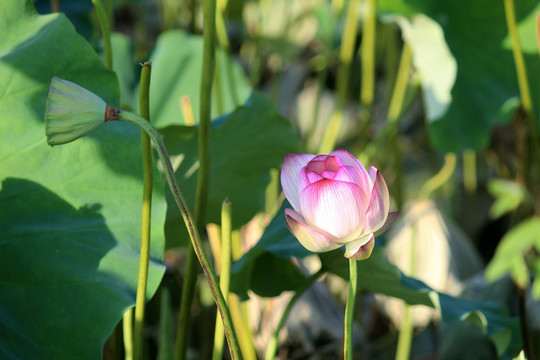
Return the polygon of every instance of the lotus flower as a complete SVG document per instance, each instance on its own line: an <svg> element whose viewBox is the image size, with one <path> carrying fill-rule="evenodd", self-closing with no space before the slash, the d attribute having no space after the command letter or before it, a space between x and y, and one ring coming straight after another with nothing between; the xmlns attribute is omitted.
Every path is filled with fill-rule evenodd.
<svg viewBox="0 0 540 360"><path fill-rule="evenodd" d="M398 213L389 213L389 192L384 179L376 167L370 167L369 173L360 162L345 150L337 150L328 155L296 154L286 155L281 173L281 182L285 195L294 209L285 209L286 221L289 229L305 248L313 252L326 252L345 245L345 257L356 260L361 260L370 256L374 246L374 232L382 233L396 218Z"/></svg>

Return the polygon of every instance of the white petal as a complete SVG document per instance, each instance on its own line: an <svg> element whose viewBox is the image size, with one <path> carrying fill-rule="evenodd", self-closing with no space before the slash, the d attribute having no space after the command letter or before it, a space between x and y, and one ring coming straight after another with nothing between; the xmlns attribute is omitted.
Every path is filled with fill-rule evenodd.
<svg viewBox="0 0 540 360"><path fill-rule="evenodd" d="M347 182L331 180L321 180L306 187L300 194L300 212L303 216L307 224L313 227L321 229L331 234L337 238L336 242L341 238L345 238L362 229L364 225L365 214L368 204L368 199L365 193L358 185Z"/></svg>
<svg viewBox="0 0 540 360"><path fill-rule="evenodd" d="M311 160L315 157L315 155L307 154L287 154L285 158L281 172L281 183L284 193L294 209L298 211L300 209L299 192L298 188L301 169Z"/></svg>
<svg viewBox="0 0 540 360"><path fill-rule="evenodd" d="M346 243L345 257L355 260L363 260L367 258L371 255L374 245L374 235L371 233L347 244Z"/></svg>
<svg viewBox="0 0 540 360"><path fill-rule="evenodd" d="M313 228L307 225L303 217L295 211L291 209L285 209L287 225L292 234L294 235L305 248L313 252L326 252L337 248L341 245L334 242L331 235L327 234L322 231Z"/></svg>
<svg viewBox="0 0 540 360"><path fill-rule="evenodd" d="M366 213L365 222L365 232L375 232L383 226L386 220L388 215L390 202L388 189L384 179L379 171L373 167L370 167L370 174L374 179L373 188L371 192L371 196L369 206ZM372 176L372 168L374 170Z"/></svg>

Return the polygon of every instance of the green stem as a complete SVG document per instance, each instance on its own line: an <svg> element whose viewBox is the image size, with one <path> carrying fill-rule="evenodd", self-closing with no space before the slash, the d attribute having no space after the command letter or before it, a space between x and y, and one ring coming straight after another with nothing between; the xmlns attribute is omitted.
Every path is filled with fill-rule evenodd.
<svg viewBox="0 0 540 360"><path fill-rule="evenodd" d="M467 193L471 194L475 192L477 187L477 181L476 158L476 153L472 150L465 150L463 153L463 176L464 186Z"/></svg>
<svg viewBox="0 0 540 360"><path fill-rule="evenodd" d="M446 153L444 164L440 171L427 181L423 186L420 192L419 198L428 198L432 192L440 187L449 180L453 173L455 169L456 165L456 155L453 153Z"/></svg>
<svg viewBox="0 0 540 360"><path fill-rule="evenodd" d="M59 11L59 0L51 0L51 12L56 13L60 12Z"/></svg>
<svg viewBox="0 0 540 360"><path fill-rule="evenodd" d="M270 339L267 348L265 356L265 360L273 360L277 350L279 334L285 323L287 319L290 312L297 301L312 284L321 276L323 272L322 268L314 274L309 277L295 292L294 296L291 298L283 312L279 322Z"/></svg>
<svg viewBox="0 0 540 360"><path fill-rule="evenodd" d="M215 21L216 5L215 0L204 0L203 7L204 20L203 41L203 59L200 90L200 109L198 136L198 154L199 164L194 212L195 225L199 231L205 227L204 216L207 202L210 164L209 147L212 85L215 66ZM185 359L187 350L191 315L191 306L195 292L197 273L196 255L192 249L188 249L187 261L179 317L175 350L175 359ZM226 326L225 331L231 331Z"/></svg>
<svg viewBox="0 0 540 360"><path fill-rule="evenodd" d="M409 359L414 327L412 321L412 306L404 302L403 316L400 328L395 360L405 360ZM409 250L410 263L409 266L408 276L413 277L415 273L416 247L417 226L414 222L411 237L411 246Z"/></svg>
<svg viewBox="0 0 540 360"><path fill-rule="evenodd" d="M226 302L228 303L230 279L231 263L231 205L229 201L225 200L222 205L221 218L221 258L220 281L220 287ZM219 321L219 315L217 315L214 339L214 349L212 357L213 360L218 360L222 359L223 347L224 340L223 325L221 321Z"/></svg>
<svg viewBox="0 0 540 360"><path fill-rule="evenodd" d="M357 288L357 261L350 258L349 263L349 269L350 273L349 284L349 288L346 306L345 317L344 340L344 360L353 360L353 342L352 338L353 332L353 327L354 309L356 300Z"/></svg>
<svg viewBox="0 0 540 360"><path fill-rule="evenodd" d="M133 347L134 360L140 360L142 356L144 337L143 331L144 327L144 314L146 298L146 292L149 262L150 244L151 210L153 179L152 159L150 137L141 129L142 158L144 175L143 198L141 224L141 241L139 271L136 300L134 330L134 349ZM140 92L139 99L141 116L149 121L150 117L149 108L149 94L151 67L151 62L143 63L140 82Z"/></svg>
<svg viewBox="0 0 540 360"><path fill-rule="evenodd" d="M366 0L367 12L363 24L361 50L361 64L362 68L361 89L360 100L361 100L363 116L361 126L363 130L361 136L364 136L365 130L369 124L371 113L371 109L374 98L375 76L375 45L376 23L376 0Z"/></svg>
<svg viewBox="0 0 540 360"><path fill-rule="evenodd" d="M412 310L410 305L405 303L403 310L403 318L399 332L398 342L395 360L405 360L409 359L410 350L412 341L413 328L411 318L412 314Z"/></svg>
<svg viewBox="0 0 540 360"><path fill-rule="evenodd" d="M356 12L359 4L359 0L350 0L347 9L344 30L342 36L342 41L340 51L340 58L341 64L338 70L337 86L337 99L336 108L328 124L319 148L319 153L329 153L334 149L343 120L346 95L349 83L351 62L353 58L355 41L358 21Z"/></svg>
<svg viewBox="0 0 540 360"><path fill-rule="evenodd" d="M105 64L108 69L112 69L113 63L112 57L111 38L110 27L107 14L102 4L101 0L92 0L92 4L93 2L101 29L103 38L104 51L105 57Z"/></svg>
<svg viewBox="0 0 540 360"><path fill-rule="evenodd" d="M238 343L231 320L231 316L222 293L219 288L217 278L213 270L203 249L201 239L183 195L178 187L171 162L164 144L159 133L149 122L137 115L126 111L119 111L118 120L131 122L139 126L148 134L155 145L159 156L164 166L165 176L174 199L181 213L187 228L194 251L200 263L204 273L209 283L212 294L222 318L229 347L232 359L240 359Z"/></svg>
<svg viewBox="0 0 540 360"><path fill-rule="evenodd" d="M401 113L404 101L412 59L412 54L411 47L406 43L404 43L401 56L395 85L390 102L388 114L388 122L392 124L396 123Z"/></svg>
<svg viewBox="0 0 540 360"><path fill-rule="evenodd" d="M131 306L125 313L123 317L123 336L124 342L125 360L133 360L133 320L134 310Z"/></svg>
<svg viewBox="0 0 540 360"><path fill-rule="evenodd" d="M412 52L410 46L406 43L404 43L401 56L396 80L389 107L387 118L387 125L390 132L390 139L394 155L396 175L394 191L397 208L403 208L404 198L403 174L402 155L399 146L399 142L397 122L402 112L408 81L412 58Z"/></svg>
<svg viewBox="0 0 540 360"><path fill-rule="evenodd" d="M518 82L523 109L527 119L529 121L530 133L532 137L535 158L537 156L539 147L538 142L538 132L528 80L526 67L518 36L516 24L514 5L513 0L504 0L505 13L508 29L512 42L512 47L518 80Z"/></svg>

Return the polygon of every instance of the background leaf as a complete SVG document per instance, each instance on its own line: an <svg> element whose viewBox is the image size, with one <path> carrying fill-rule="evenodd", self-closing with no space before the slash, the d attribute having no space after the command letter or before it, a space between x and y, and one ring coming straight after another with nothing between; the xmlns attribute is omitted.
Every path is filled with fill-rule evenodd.
<svg viewBox="0 0 540 360"><path fill-rule="evenodd" d="M448 2L436 2L425 0L406 2L399 0L382 0L378 5L381 12L403 15L422 13L439 23L444 32L444 37L452 55L457 63L457 77L451 93L453 101L444 116L428 124L432 143L438 149L444 151L461 151L467 149L481 149L488 145L491 128L496 124L509 123L516 109L515 99L519 94L516 72L512 52L507 40L508 32L502 2L494 3L488 0L471 1L459 0ZM529 19L540 10L540 4L534 0L515 1L516 15L521 38L535 37L534 22ZM527 46L525 57L529 80L536 113L539 108L540 82L536 81L540 76L540 62L538 62L538 49L531 51L531 46ZM413 57L430 57L429 48L427 53L414 53ZM509 104L513 111L506 109Z"/></svg>
<svg viewBox="0 0 540 360"><path fill-rule="evenodd" d="M358 284L360 288L379 294L399 298L412 305L423 305L439 309L446 324L453 324L467 320L479 327L494 343L499 356L516 354L521 345L521 340L518 319L509 317L505 308L497 303L471 301L453 297L436 291L417 279L408 277L386 259L382 247L378 245L369 258L358 262ZM237 261L233 264L232 273L231 289L241 297L246 298L249 289L261 296L276 296L302 281L304 277L290 260L286 263L285 259L293 257L304 257L312 253L306 250L290 233L285 225L284 208L290 205L285 204L267 228L260 241ZM324 269L348 280L348 260L344 256L343 248L329 252L318 254ZM278 267L291 276L279 278L282 281L270 281L266 276L263 282L259 274L268 274ZM381 239L377 238L377 243L381 244ZM264 267L258 263L263 262Z"/></svg>
<svg viewBox="0 0 540 360"><path fill-rule="evenodd" d="M194 112L195 121L198 122L200 97L200 81L202 65L202 49L203 43L202 36L191 35L179 30L170 30L160 35L153 53L150 58L152 62L152 74L150 108L154 125L158 128L185 123L179 103L181 98L187 96L191 101ZM235 107L244 103L250 94L250 90L247 80L239 66L226 57L225 52L217 50L216 54L217 74L218 80L214 83L212 99L212 118L231 112Z"/></svg>
<svg viewBox="0 0 540 360"><path fill-rule="evenodd" d="M134 304L137 280L140 236L140 213L142 190L142 167L140 157L140 130L129 124L108 124L89 136L66 145L53 148L46 145L44 115L46 95L50 78L55 75L86 87L113 105L118 105L119 90L116 76L108 70L86 41L76 33L71 23L61 14L38 16L30 2L9 2L0 4L0 81L0 109L3 115L0 124L0 322L0 359L94 359L102 357L103 344L128 307ZM156 178L153 208L152 246L147 298L153 295L165 270L161 262L164 244L162 225L164 221L165 204L160 180Z"/></svg>
<svg viewBox="0 0 540 360"><path fill-rule="evenodd" d="M285 154L298 152L298 138L290 123L279 115L271 102L262 95L254 93L246 105L223 117L212 122L211 138L209 195L205 222L219 224L221 204L226 197L232 203L233 227L237 228L246 223L264 207L265 190L270 180L270 170L279 168L283 161ZM177 164L176 174L188 203L193 206L195 197L197 166L197 127L179 126L171 126L161 130L168 150L173 158L173 164ZM176 206L168 196L168 209L166 231L168 247L182 245L177 241L181 239L188 240L184 224L178 221L180 215Z"/></svg>

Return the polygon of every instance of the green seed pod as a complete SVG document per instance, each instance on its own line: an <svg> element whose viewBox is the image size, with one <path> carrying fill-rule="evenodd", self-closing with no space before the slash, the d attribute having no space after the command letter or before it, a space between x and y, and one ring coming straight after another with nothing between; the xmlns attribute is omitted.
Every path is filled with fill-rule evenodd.
<svg viewBox="0 0 540 360"><path fill-rule="evenodd" d="M52 77L50 84L47 99L45 114L47 143L52 146L64 144L73 141L94 131L106 121L111 120L116 120L118 114L118 110L108 106L100 97L89 91L71 82L56 77Z"/></svg>

